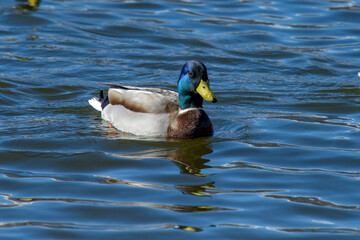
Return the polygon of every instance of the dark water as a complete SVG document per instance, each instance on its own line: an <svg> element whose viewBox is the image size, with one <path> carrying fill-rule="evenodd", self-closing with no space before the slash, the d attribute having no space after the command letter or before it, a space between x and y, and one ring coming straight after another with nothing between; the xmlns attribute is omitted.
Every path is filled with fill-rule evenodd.
<svg viewBox="0 0 360 240"><path fill-rule="evenodd" d="M1 0L0 8L0 239L360 239L360 135L359 131L360 111L359 63L360 45L360 3L356 1L184 1L52 0L21 2L11 0ZM216 133L210 138L169 142L127 136L110 128L88 104L87 100L106 87L107 82L128 85L174 88L182 64L189 59L201 60L207 65L212 88L219 100L217 104L206 103L205 108L213 123Z"/></svg>

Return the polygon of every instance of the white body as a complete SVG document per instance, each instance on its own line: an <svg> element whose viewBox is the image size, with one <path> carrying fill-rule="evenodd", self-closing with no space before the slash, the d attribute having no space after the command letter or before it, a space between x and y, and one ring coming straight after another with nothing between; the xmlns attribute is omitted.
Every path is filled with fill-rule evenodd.
<svg viewBox="0 0 360 240"><path fill-rule="evenodd" d="M129 110L121 105L114 105L108 104L102 111L102 118L107 121L111 123L114 127L121 131L130 133L135 135L150 136L166 137L166 132L170 122L169 114L165 113L159 114L134 112Z"/></svg>

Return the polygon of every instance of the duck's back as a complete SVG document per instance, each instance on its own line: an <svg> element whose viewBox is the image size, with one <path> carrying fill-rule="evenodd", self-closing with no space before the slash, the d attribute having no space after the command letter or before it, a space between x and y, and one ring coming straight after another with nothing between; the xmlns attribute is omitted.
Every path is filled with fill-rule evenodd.
<svg viewBox="0 0 360 240"><path fill-rule="evenodd" d="M170 90L163 89L157 88L150 88L128 87L124 87L112 84L108 92L109 103L112 105L121 105L130 110L135 112L150 113L169 113L177 110L179 106L178 99L178 93L174 91Z"/></svg>

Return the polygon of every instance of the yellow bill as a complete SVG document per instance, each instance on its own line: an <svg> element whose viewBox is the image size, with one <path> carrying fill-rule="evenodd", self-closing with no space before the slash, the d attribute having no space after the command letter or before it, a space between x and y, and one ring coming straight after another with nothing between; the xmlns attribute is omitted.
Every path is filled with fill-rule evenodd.
<svg viewBox="0 0 360 240"><path fill-rule="evenodd" d="M214 103L218 101L217 100L215 96L212 92L209 86L208 82L201 79L199 86L196 89L196 90L206 101L210 101Z"/></svg>

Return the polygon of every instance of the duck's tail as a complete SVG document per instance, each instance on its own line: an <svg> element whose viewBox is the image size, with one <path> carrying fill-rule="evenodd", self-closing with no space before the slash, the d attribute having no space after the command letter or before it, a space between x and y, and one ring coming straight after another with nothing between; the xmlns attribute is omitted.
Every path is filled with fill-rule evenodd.
<svg viewBox="0 0 360 240"><path fill-rule="evenodd" d="M99 98L94 97L88 100L89 104L94 108L99 111L102 111L109 103L108 97L104 98L104 96L103 91L100 91L100 95Z"/></svg>

